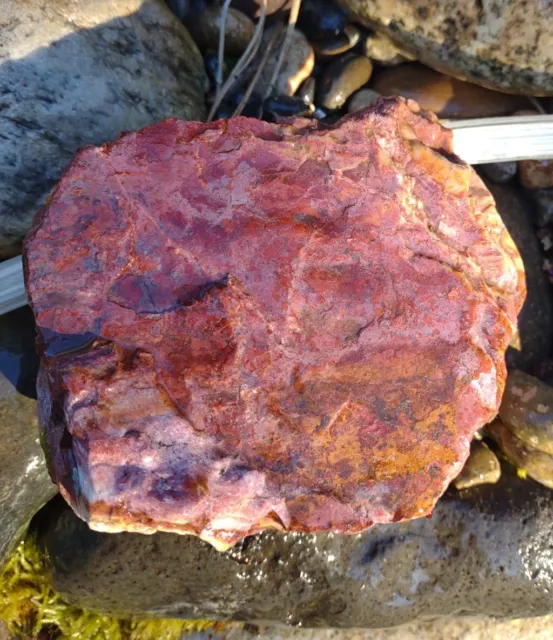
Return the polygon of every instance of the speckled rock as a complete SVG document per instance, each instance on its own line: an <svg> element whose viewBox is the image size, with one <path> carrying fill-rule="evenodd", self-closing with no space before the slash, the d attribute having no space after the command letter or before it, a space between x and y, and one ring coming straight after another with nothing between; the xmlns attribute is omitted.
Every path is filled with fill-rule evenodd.
<svg viewBox="0 0 553 640"><path fill-rule="evenodd" d="M375 74L371 86L384 96L399 95L414 99L425 109L433 111L439 116L445 118L469 118L498 116L511 114L527 105L526 99L519 96L507 95L447 76L417 63L411 63L382 70Z"/></svg>
<svg viewBox="0 0 553 640"><path fill-rule="evenodd" d="M300 86L312 73L315 62L315 55L311 45L300 29L296 28L293 33L289 48L279 73L275 86L275 93L288 96L294 95ZM256 86L256 92L264 95L273 75L277 63L279 51L285 36L284 31L278 38L273 48L274 54L270 58ZM274 27L270 27L264 33L263 40L257 60L259 62L268 43L272 39ZM251 73L257 67L253 63Z"/></svg>
<svg viewBox="0 0 553 640"><path fill-rule="evenodd" d="M424 518L406 523L380 526L360 536L346 537L329 534L281 534L274 531L249 538L239 547L222 554L195 538L172 535L104 534L93 532L65 506L50 507L43 513L42 539L52 559L54 584L70 601L99 611L254 621L320 627L388 627L412 620L442 615L512 617L543 615L553 610L551 548L553 544L553 492L532 481L517 479L514 468L507 464L498 483L461 491L450 489L438 504L431 519Z"/></svg>
<svg viewBox="0 0 553 640"><path fill-rule="evenodd" d="M318 101L324 109L332 110L341 108L352 94L368 82L372 73L372 62L364 56L359 56L352 54L346 54L327 66L324 70L318 86Z"/></svg>
<svg viewBox="0 0 553 640"><path fill-rule="evenodd" d="M514 370L509 372L499 412L501 420L520 440L538 449L553 455L553 388L536 378L521 371Z"/></svg>
<svg viewBox="0 0 553 640"><path fill-rule="evenodd" d="M459 490L463 490L483 484L492 484L497 483L501 475L501 470L499 461L496 456L482 440L474 439L471 444L471 450L468 458L461 472L454 481L455 488Z"/></svg>
<svg viewBox="0 0 553 640"><path fill-rule="evenodd" d="M43 453L39 440L35 384L38 361L34 346L34 324L30 310L26 307L0 317L0 536L0 567L24 535L30 520L43 504L57 493L57 487L49 478Z"/></svg>
<svg viewBox="0 0 553 640"><path fill-rule="evenodd" d="M509 367L521 369L532 374L535 366L550 352L553 338L553 305L550 286L547 277L542 268L542 256L539 242L532 224L532 212L528 202L521 195L519 190L510 185L498 185L485 181L495 199L500 216L507 227L520 253L524 263L527 285L527 296L518 320L520 350L511 347L506 354Z"/></svg>
<svg viewBox="0 0 553 640"><path fill-rule="evenodd" d="M0 177L0 259L20 252L20 242L30 226L35 213L75 152L81 147L114 139L123 131L139 129L147 124L172 116L188 119L201 119L205 116L204 95L207 83L200 54L186 30L162 0L27 0L3 0L0 33L0 92L3 98L0 113L0 134L2 150Z"/></svg>
<svg viewBox="0 0 553 640"><path fill-rule="evenodd" d="M457 77L499 90L530 95L553 95L553 10L549 2L538 0L500 0L493 2L477 2L473 0L446 0L440 3L433 0L338 0L345 7L362 22L385 32L402 48L416 56L420 61L436 69Z"/></svg>
<svg viewBox="0 0 553 640"><path fill-rule="evenodd" d="M209 50L217 50L219 38L221 14L222 8L218 6L205 6L198 12L190 11L184 22L198 46L204 51ZM229 7L225 24L225 54L232 56L240 56L244 51L253 37L254 29L254 23L249 17L237 9Z"/></svg>

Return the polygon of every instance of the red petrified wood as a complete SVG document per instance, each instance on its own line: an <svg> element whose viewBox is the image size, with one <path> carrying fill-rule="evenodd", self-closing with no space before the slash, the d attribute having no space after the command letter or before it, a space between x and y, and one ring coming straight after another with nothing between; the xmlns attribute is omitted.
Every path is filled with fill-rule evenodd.
<svg viewBox="0 0 553 640"><path fill-rule="evenodd" d="M505 379L504 352L512 336L525 291L522 263L489 194L475 172L452 155L451 134L413 103L394 98L327 127L305 119L278 125L241 117L209 124L169 120L100 148L87 148L73 161L26 241L26 283L38 326L38 340L43 366L39 382L40 413L53 476L76 512L96 530L153 532L159 530L194 534L222 549L263 528L313 532L329 530L352 535L373 525L427 515L452 478L461 470L474 432L496 414Z"/></svg>

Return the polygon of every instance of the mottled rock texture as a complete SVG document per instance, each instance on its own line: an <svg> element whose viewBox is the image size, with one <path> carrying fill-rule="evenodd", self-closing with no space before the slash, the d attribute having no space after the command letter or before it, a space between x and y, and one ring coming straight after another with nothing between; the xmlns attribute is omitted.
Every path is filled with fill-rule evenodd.
<svg viewBox="0 0 553 640"><path fill-rule="evenodd" d="M498 483L465 490L450 489L436 506L432 518L378 526L358 536L265 533L250 538L226 553L220 553L196 538L163 533L147 536L135 534L103 534L92 531L67 508L56 512L49 507L44 513L43 540L52 560L54 585L71 601L94 610L216 619L234 619L316 627L385 627L442 616L530 617L552 612L553 571L551 562L553 505L553 492L531 480L519 480L513 467L507 464ZM481 636L505 640L515 637L507 633L502 636Z"/></svg>
<svg viewBox="0 0 553 640"><path fill-rule="evenodd" d="M86 145L103 143L116 138L121 132L134 130L171 116L199 120L205 116L204 93L207 83L200 54L185 28L181 25L162 0L54 0L4 0L1 7L0 26L0 136L2 151L0 155L0 259L20 252L21 240L30 227L36 211L77 150Z"/></svg>
<svg viewBox="0 0 553 640"><path fill-rule="evenodd" d="M45 502L57 493L57 487L48 476L44 454L40 445L35 387L38 359L34 347L35 329L31 311L28 307L0 316L0 567L23 537L30 520Z"/></svg>
<svg viewBox="0 0 553 640"><path fill-rule="evenodd" d="M41 418L52 461L51 472L75 510L96 529L193 533L221 548L264 528L355 533L374 525L426 515L464 463L473 433L496 414L505 378L504 352L511 339L524 295L523 265L484 185L475 172L452 155L450 132L412 103L397 99L379 101L374 108L347 116L331 128L306 119L280 125L243 118L206 124L171 120L101 148L90 148L78 154L26 241L26 285L37 320L43 369L39 382Z"/></svg>
<svg viewBox="0 0 553 640"><path fill-rule="evenodd" d="M553 95L553 4L547 0L503 0L489 1L467 0L446 0L440 3L433 0L339 0L341 4L363 23L386 33L404 50L414 55L422 62L440 71L485 86L503 91L533 95Z"/></svg>

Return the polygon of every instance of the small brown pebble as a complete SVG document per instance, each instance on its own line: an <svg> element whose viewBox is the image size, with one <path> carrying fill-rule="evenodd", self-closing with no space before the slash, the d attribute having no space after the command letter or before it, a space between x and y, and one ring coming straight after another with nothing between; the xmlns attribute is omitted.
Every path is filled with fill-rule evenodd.
<svg viewBox="0 0 553 640"><path fill-rule="evenodd" d="M484 175L497 184L505 184L514 178L517 172L517 162L513 161L509 162L504 162L500 163L498 162L480 165L480 168Z"/></svg>
<svg viewBox="0 0 553 640"><path fill-rule="evenodd" d="M433 111L441 118L465 118L490 117L511 114L528 104L527 98L497 92L441 74L417 63L410 63L396 67L382 70L375 77L371 87L384 96L400 95L416 100L422 108Z"/></svg>
<svg viewBox="0 0 553 640"><path fill-rule="evenodd" d="M341 108L353 93L367 83L370 78L372 71L372 64L370 60L364 56L358 56L351 54L346 54L346 56L341 57L329 65L324 71L321 80L319 94L319 99L320 105L324 108L332 110Z"/></svg>
<svg viewBox="0 0 553 640"><path fill-rule="evenodd" d="M186 25L199 48L204 51L217 49L219 37L221 13L221 7L205 7L200 13L189 15L186 21ZM244 51L253 37L254 25L250 18L238 10L231 7L228 11L225 27L225 54L233 56L240 56Z"/></svg>
<svg viewBox="0 0 553 640"><path fill-rule="evenodd" d="M354 93L349 102L348 107L348 112L352 113L369 106L373 104L380 96L380 94L372 89L364 88Z"/></svg>
<svg viewBox="0 0 553 640"><path fill-rule="evenodd" d="M500 479L501 473L500 464L495 454L482 441L474 439L471 445L471 449L470 454L461 472L454 481L454 486L459 490L465 489L484 484L494 484Z"/></svg>
<svg viewBox="0 0 553 640"><path fill-rule="evenodd" d="M488 432L496 441L504 455L508 458L511 463L538 482L549 488L553 488L553 456L537 449L519 439L508 427L504 425L500 419L495 419L487 428Z"/></svg>
<svg viewBox="0 0 553 640"><path fill-rule="evenodd" d="M521 371L515 370L508 374L504 395L499 410L499 415L502 421L519 439L537 449L553 454L553 388L534 377Z"/></svg>
<svg viewBox="0 0 553 640"><path fill-rule="evenodd" d="M296 93L295 96L300 98L306 104L313 104L315 99L316 80L312 76L303 82L299 89Z"/></svg>

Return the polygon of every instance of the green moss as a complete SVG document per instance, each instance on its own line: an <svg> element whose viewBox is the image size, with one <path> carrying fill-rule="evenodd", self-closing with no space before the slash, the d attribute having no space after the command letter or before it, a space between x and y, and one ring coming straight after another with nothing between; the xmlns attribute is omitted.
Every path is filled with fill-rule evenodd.
<svg viewBox="0 0 553 640"><path fill-rule="evenodd" d="M47 631L50 637L65 639L94 640L178 640L184 632L199 631L214 627L216 623L211 621L195 620L115 618L84 610L68 603L53 588L45 560L37 545L35 538L31 536L20 545L8 561L0 576L0 620L4 622L12 635L22 638L36 637L40 631Z"/></svg>

